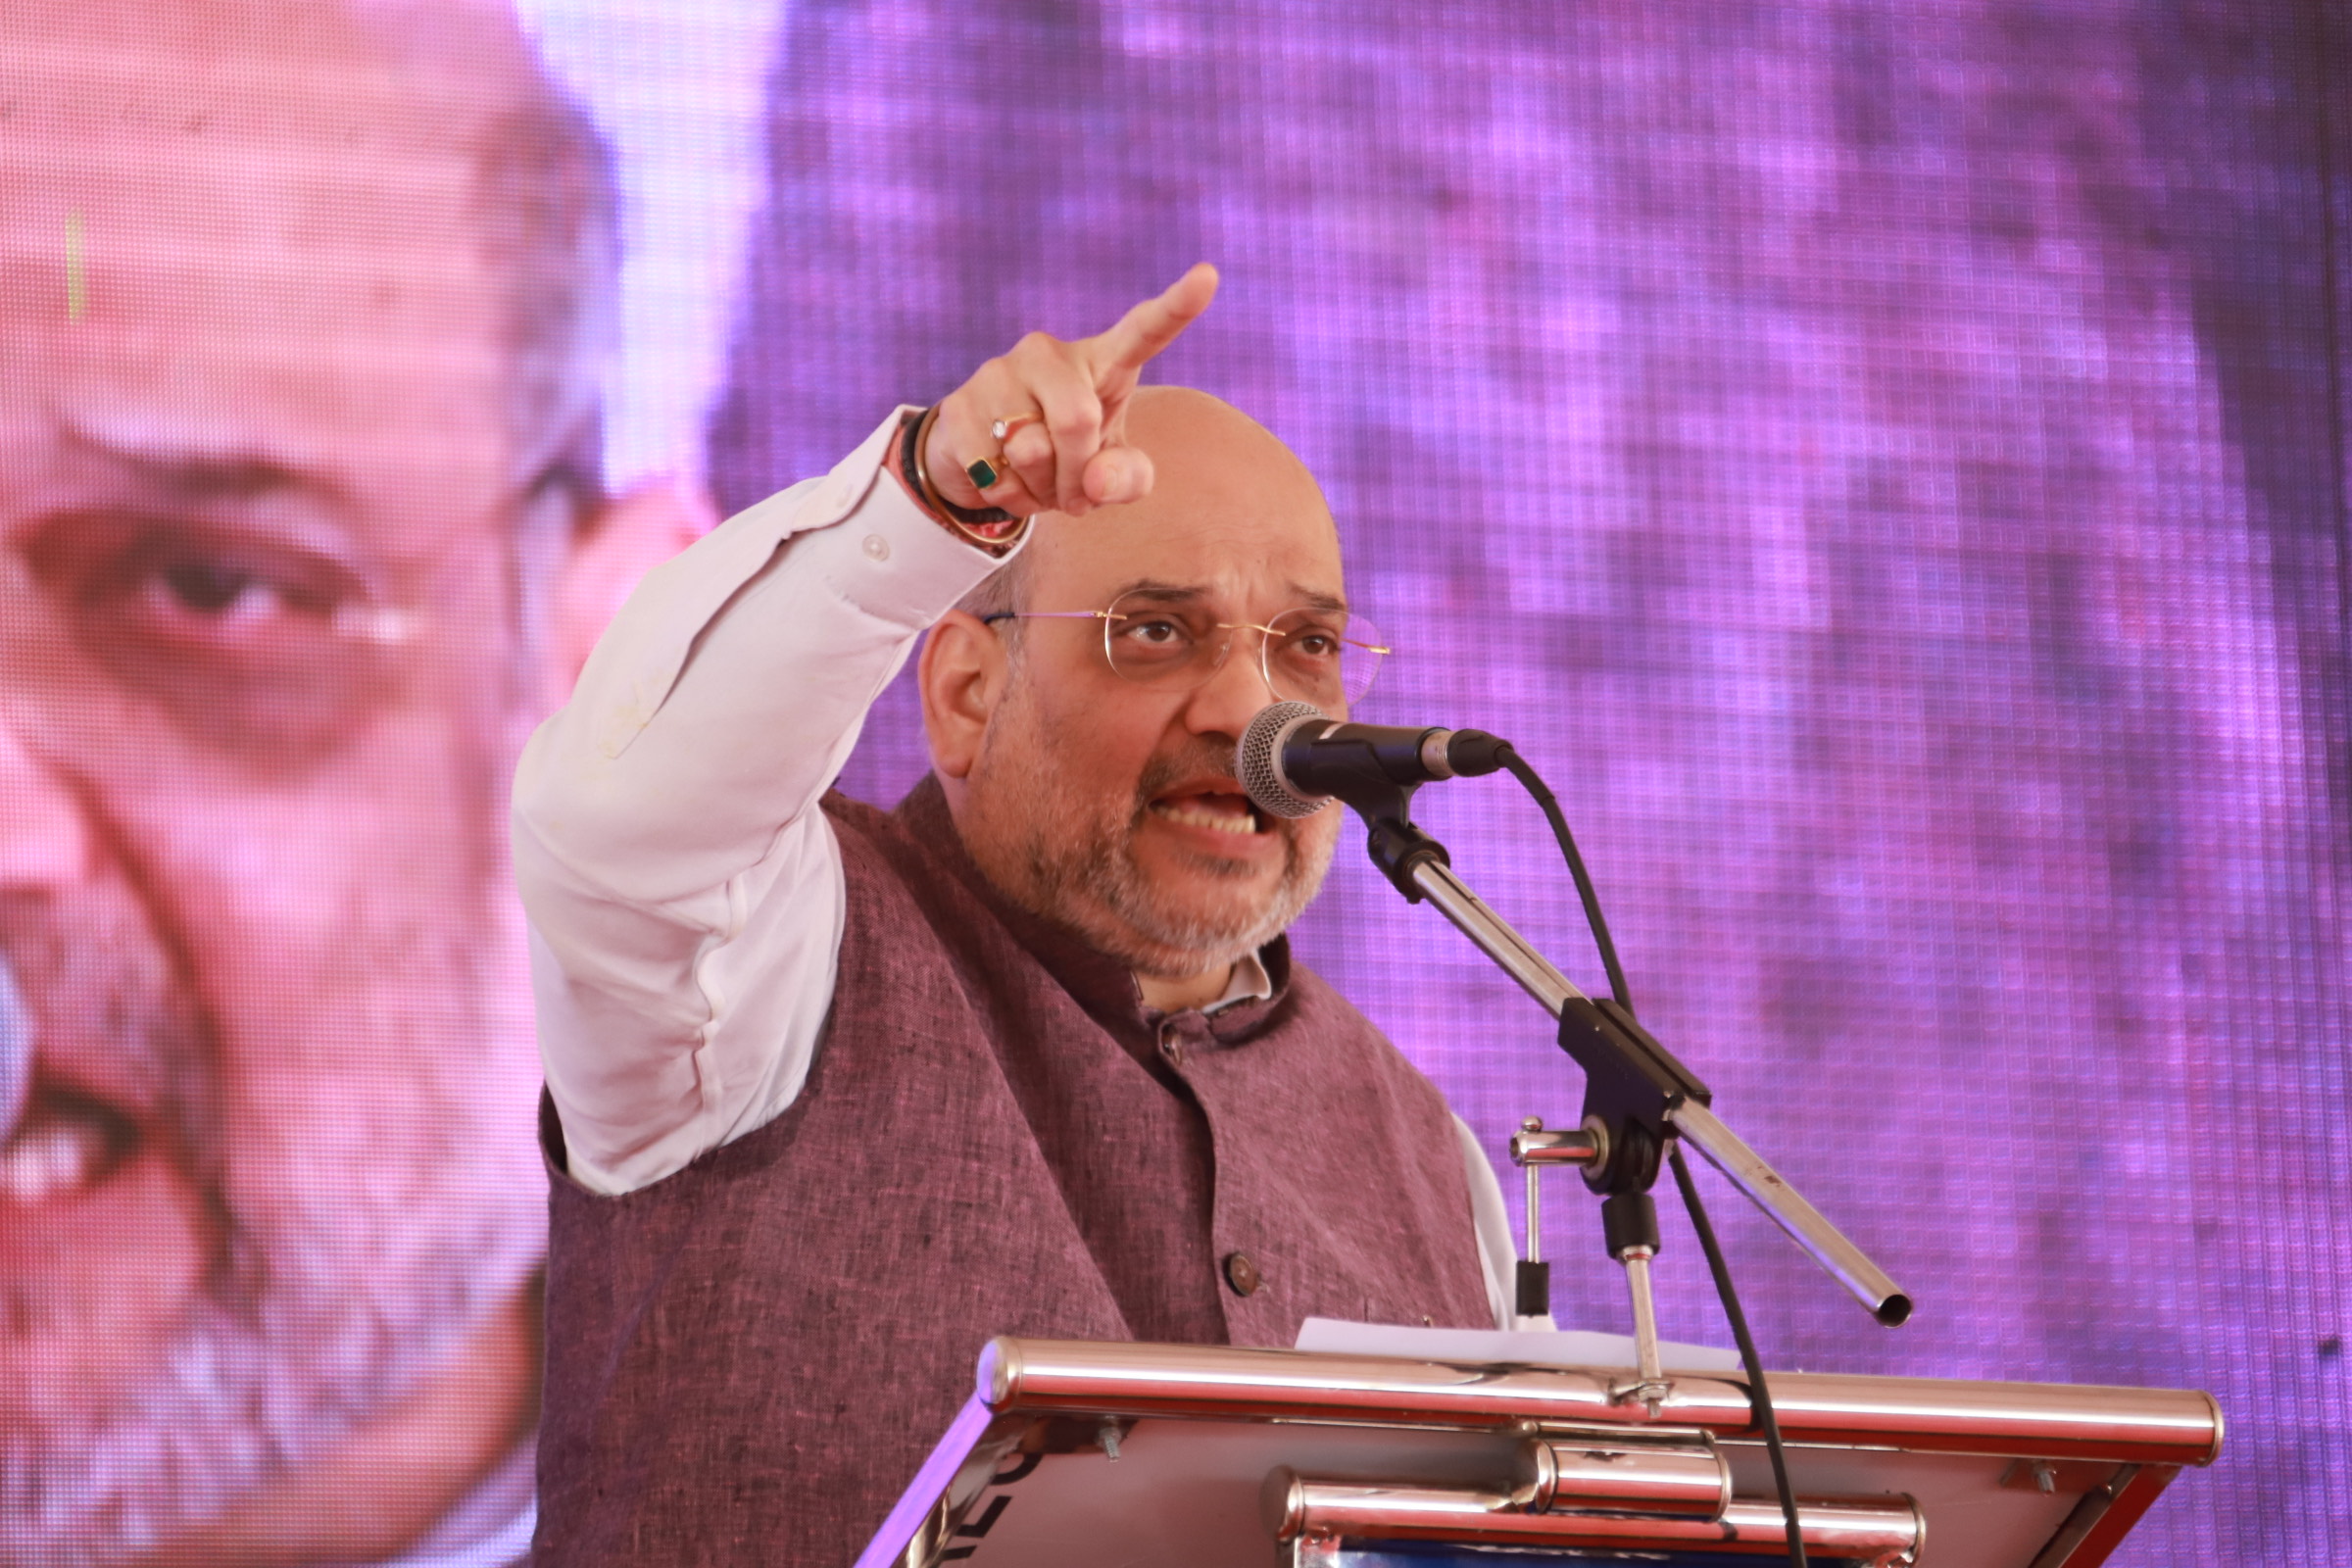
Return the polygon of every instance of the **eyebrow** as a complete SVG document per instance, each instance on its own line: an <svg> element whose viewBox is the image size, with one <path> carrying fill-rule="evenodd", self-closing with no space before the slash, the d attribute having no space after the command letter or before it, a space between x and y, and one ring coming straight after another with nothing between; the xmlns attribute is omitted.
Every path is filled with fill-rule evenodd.
<svg viewBox="0 0 2352 1568"><path fill-rule="evenodd" d="M1112 598L1141 597L1154 603L1166 604L1207 597L1213 592L1204 585L1176 583L1160 579L1144 578L1132 580L1114 591ZM1294 582L1286 585L1292 605L1336 613L1347 613L1349 607L1345 597L1324 592L1307 590Z"/></svg>
<svg viewBox="0 0 2352 1568"><path fill-rule="evenodd" d="M61 421L61 433L69 449L91 456L123 472L142 485L179 500L195 502L239 502L293 492L339 508L349 500L342 487L321 474L259 450L154 439L95 429L68 418Z"/></svg>

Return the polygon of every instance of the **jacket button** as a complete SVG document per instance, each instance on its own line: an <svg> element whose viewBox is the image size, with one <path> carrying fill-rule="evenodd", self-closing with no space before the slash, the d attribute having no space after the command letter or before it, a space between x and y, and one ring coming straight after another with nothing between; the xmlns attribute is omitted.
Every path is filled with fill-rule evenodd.
<svg viewBox="0 0 2352 1568"><path fill-rule="evenodd" d="M1223 1262L1223 1272L1228 1283L1236 1294L1243 1297L1250 1297L1259 1288L1262 1278L1255 1264L1246 1253L1236 1251L1227 1255Z"/></svg>

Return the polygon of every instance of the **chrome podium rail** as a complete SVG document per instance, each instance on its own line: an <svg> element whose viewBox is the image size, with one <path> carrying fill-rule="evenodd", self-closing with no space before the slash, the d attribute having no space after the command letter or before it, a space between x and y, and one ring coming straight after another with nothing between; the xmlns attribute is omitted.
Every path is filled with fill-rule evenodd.
<svg viewBox="0 0 2352 1568"><path fill-rule="evenodd" d="M1657 1411L1611 1396L1622 1369L1400 1355L999 1338L979 1357L976 1388L858 1561L857 1568L1095 1568L1106 1558L1140 1568L1369 1568L1398 1544L1422 1539L1478 1547L1779 1555L1786 1530L1745 1386L1737 1374L1678 1375ZM2211 1463L2222 1446L2222 1413L2198 1392L1786 1373L1773 1374L1802 1540L1819 1554L1889 1568L2098 1568L2183 1467Z"/></svg>
<svg viewBox="0 0 2352 1568"><path fill-rule="evenodd" d="M1509 1494L1436 1487L1332 1483L1277 1471L1262 1494L1261 1519L1280 1542L1336 1542L1350 1537L1464 1543L1490 1546L1561 1546L1657 1552L1677 1547L1713 1552L1786 1556L1787 1528L1778 1501L1736 1500L1711 1519L1523 1512ZM1879 1565L1914 1560L1926 1531L1917 1508L1904 1500L1806 1498L1798 1506L1799 1531L1809 1552ZM1311 1548L1295 1559L1304 1564L1316 1561Z"/></svg>
<svg viewBox="0 0 2352 1568"><path fill-rule="evenodd" d="M1668 1113L1676 1131L1883 1324L1900 1324L1911 1314L1912 1298L1856 1245L1846 1238L1768 1163L1704 1105L1688 1101ZM1556 1018L1570 1002L1585 995L1441 860L1426 858L1413 865L1410 878L1428 901Z"/></svg>
<svg viewBox="0 0 2352 1568"><path fill-rule="evenodd" d="M1607 1445L1590 1434L1531 1438L1522 1443L1513 1500L1529 1512L1617 1511L1675 1517L1720 1518L1735 1500L1733 1467L1709 1435L1679 1435L1683 1441L1654 1441L1656 1434L1636 1434Z"/></svg>
<svg viewBox="0 0 2352 1568"><path fill-rule="evenodd" d="M1281 1420L1491 1431L1690 1429L1725 1438L1754 1438L1755 1416L1744 1383L1736 1375L1677 1374L1656 1417L1639 1403L1612 1399L1610 1370L1452 1363L1290 1350L999 1338L983 1350L978 1367L978 1397L988 1408L1224 1420ZM1782 1372L1772 1376L1773 1403L1787 1443L1899 1447L1912 1452L1999 1453L2053 1460L2087 1458L2173 1466L2208 1464L2220 1451L2224 1422L2216 1401L2202 1392Z"/></svg>

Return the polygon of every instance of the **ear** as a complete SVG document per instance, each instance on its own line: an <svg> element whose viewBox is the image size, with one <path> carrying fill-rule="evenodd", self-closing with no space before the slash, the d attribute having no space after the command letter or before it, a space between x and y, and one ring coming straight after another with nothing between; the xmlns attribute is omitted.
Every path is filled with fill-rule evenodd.
<svg viewBox="0 0 2352 1568"><path fill-rule="evenodd" d="M551 689L557 702L568 696L588 656L613 615L647 571L677 554L718 522L713 504L702 486L682 476L664 475L646 480L609 501L575 530L569 557L559 573L552 601L548 644Z"/></svg>
<svg viewBox="0 0 2352 1568"><path fill-rule="evenodd" d="M962 781L974 765L987 726L1004 691L1009 663L1003 639L977 618L965 612L952 610L929 631L916 667L924 723L934 768L950 781Z"/></svg>

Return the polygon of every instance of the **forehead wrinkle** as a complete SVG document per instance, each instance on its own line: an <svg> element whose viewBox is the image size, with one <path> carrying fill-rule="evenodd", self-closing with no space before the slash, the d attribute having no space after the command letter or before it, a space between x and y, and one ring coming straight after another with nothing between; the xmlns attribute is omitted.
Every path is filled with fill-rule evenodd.
<svg viewBox="0 0 2352 1568"><path fill-rule="evenodd" d="M1132 580L1114 589L1113 599L1140 595L1161 602L1183 599L1206 597L1213 591L1204 584L1187 584L1147 577Z"/></svg>
<svg viewBox="0 0 2352 1568"><path fill-rule="evenodd" d="M282 9L263 0L82 0L52 15L0 0L0 15L23 17L33 46L22 60L0 49L0 99L11 99L30 133L0 139L0 222L12 271L20 254L49 269L67 205L88 213L92 266L108 270L117 310L154 310L189 291L234 286L250 265L285 267L249 297L275 297L313 332L384 338L389 352L321 367L281 364L268 327L205 334L141 319L69 363L78 382L176 332L199 369L233 365L263 392L295 388L281 414L301 434L331 419L365 429L372 401L438 432L458 403L501 402L508 416L473 419L476 446L503 434L507 485L525 483L552 461L583 454L594 466L610 275L609 171L594 133L540 64L506 0L372 0ZM183 492L229 494L278 488L265 465L303 474L302 462L212 464L172 463ZM182 206L196 211L208 243L155 241ZM440 337L466 352L443 361L403 351L418 336ZM228 323L247 308L234 296L198 318ZM348 395L371 375L392 384L382 400ZM14 201L19 181L38 200Z"/></svg>
<svg viewBox="0 0 2352 1568"><path fill-rule="evenodd" d="M1213 597L1216 590L1208 585L1181 583L1148 577L1131 580L1113 591L1113 599L1142 595L1157 602ZM1285 608L1304 608L1337 612L1347 612L1348 606L1345 596L1303 587L1295 581L1284 584L1289 598Z"/></svg>

